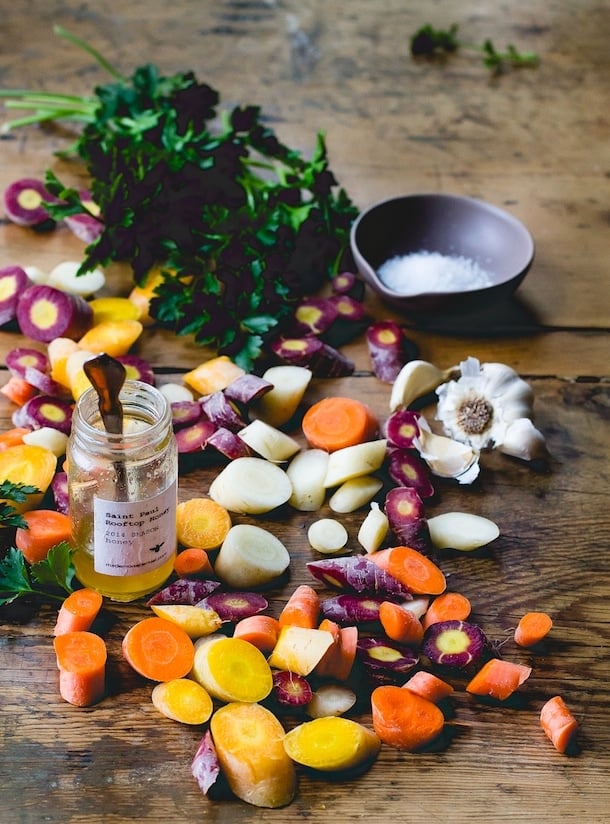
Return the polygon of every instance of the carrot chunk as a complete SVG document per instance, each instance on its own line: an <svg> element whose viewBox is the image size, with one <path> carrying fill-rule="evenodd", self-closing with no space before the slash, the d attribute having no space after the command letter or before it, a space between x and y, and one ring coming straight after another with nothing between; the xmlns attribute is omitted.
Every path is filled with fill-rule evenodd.
<svg viewBox="0 0 610 824"><path fill-rule="evenodd" d="M532 671L530 667L496 658L492 658L485 663L466 686L466 691L472 694L483 696L489 696L497 700L503 701L510 697L529 676Z"/></svg>
<svg viewBox="0 0 610 824"><path fill-rule="evenodd" d="M408 546L396 546L370 553L367 557L380 568L387 572L407 587L413 594L436 595L444 592L446 585L446 579L440 568L432 561L420 552Z"/></svg>
<svg viewBox="0 0 610 824"><path fill-rule="evenodd" d="M389 601L385 601L381 603L379 610L379 619L386 634L390 639L402 643L419 645L423 639L424 629L422 622L418 619L414 613L399 604Z"/></svg>
<svg viewBox="0 0 610 824"><path fill-rule="evenodd" d="M263 615L254 615L242 619L235 625L233 637L247 641L257 648L265 654L270 654L277 642L280 629L278 619L273 616Z"/></svg>
<svg viewBox="0 0 610 824"><path fill-rule="evenodd" d="M374 689L371 695L371 701L373 728L383 743L400 750L415 751L430 743L440 735L444 727L444 717L442 711L431 701L407 689L392 685L383 685Z"/></svg>
<svg viewBox="0 0 610 824"><path fill-rule="evenodd" d="M165 619L157 616L143 619L131 627L123 638L122 645L123 655L132 668L142 676L153 681L168 681L186 676L192 670L194 659L194 643L182 627Z"/></svg>
<svg viewBox="0 0 610 824"><path fill-rule="evenodd" d="M534 646L544 639L548 635L554 623L548 613L531 611L522 616L514 632L514 639L516 644L526 648Z"/></svg>
<svg viewBox="0 0 610 824"><path fill-rule="evenodd" d="M545 703L541 710L540 717L540 723L543 730L556 749L561 753L566 753L573 744L575 735L578 729L578 723L561 696L554 696Z"/></svg>
<svg viewBox="0 0 610 824"><path fill-rule="evenodd" d="M435 675L424 670L419 670L401 687L407 689L436 704L448 697L454 692L453 686Z"/></svg>
<svg viewBox="0 0 610 824"><path fill-rule="evenodd" d="M289 598L282 610L279 616L279 621L280 627L291 625L312 629L317 628L320 611L320 599L318 593L311 587L307 585L300 585L294 591Z"/></svg>
<svg viewBox="0 0 610 824"><path fill-rule="evenodd" d="M24 513L23 516L28 528L17 528L15 535L15 545L17 549L21 550L26 560L31 564L44 560L52 547L62 542L71 540L72 524L70 516L55 510L38 509Z"/></svg>
<svg viewBox="0 0 610 824"><path fill-rule="evenodd" d="M454 592L444 592L437 596L430 604L423 618L423 626L424 630L434 623L449 620L465 620L469 617L471 610L471 604L468 598L460 593Z"/></svg>
<svg viewBox="0 0 610 824"><path fill-rule="evenodd" d="M54 629L54 635L58 636L67 632L78 631L89 631L102 606L103 599L100 593L90 588L83 588L72 593L62 602Z"/></svg>
<svg viewBox="0 0 610 824"><path fill-rule="evenodd" d="M363 403L352 398L340 397L328 397L312 405L303 416L302 425L303 434L311 447L333 452L346 447L359 444L374 438L379 428L378 420L370 408Z"/></svg>
<svg viewBox="0 0 610 824"><path fill-rule="evenodd" d="M206 550L199 547L188 547L177 554L174 563L174 571L178 577L182 578L205 577L212 577L214 573L212 565Z"/></svg>
<svg viewBox="0 0 610 824"><path fill-rule="evenodd" d="M60 675L59 680L60 694L65 701L80 707L90 706L100 701L105 696L105 673L107 657L106 645L102 638L92 633L83 631L77 631L60 634L53 641Z"/></svg>

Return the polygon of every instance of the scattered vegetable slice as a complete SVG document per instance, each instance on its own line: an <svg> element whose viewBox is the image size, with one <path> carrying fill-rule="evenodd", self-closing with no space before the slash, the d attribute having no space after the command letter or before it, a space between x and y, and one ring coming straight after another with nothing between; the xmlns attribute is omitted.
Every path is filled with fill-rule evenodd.
<svg viewBox="0 0 610 824"><path fill-rule="evenodd" d="M434 703L407 689L392 685L382 685L374 689L371 696L371 701L373 728L383 743L396 749L411 752L419 750L439 737L444 727L444 715Z"/></svg>
<svg viewBox="0 0 610 824"><path fill-rule="evenodd" d="M194 659L194 645L187 633L176 624L163 618L155 616L143 619L132 626L125 635L122 642L122 651L126 660L134 670L147 679L160 682L184 677L191 671Z"/></svg>
<svg viewBox="0 0 610 824"><path fill-rule="evenodd" d="M446 580L442 571L435 563L420 552L408 546L396 546L373 553L367 556L371 562L400 582L406 590L414 594L435 595L444 592L446 585Z"/></svg>
<svg viewBox="0 0 610 824"><path fill-rule="evenodd" d="M23 554L28 563L35 564L45 559L50 549L58 544L71 541L72 533L72 522L69 516L55 510L41 509L35 509L22 514L25 525L17 529L15 535L15 545Z"/></svg>
<svg viewBox="0 0 610 824"><path fill-rule="evenodd" d="M579 726L576 719L561 696L557 695L545 702L540 713L540 722L542 729L559 753L567 753L572 750L576 733Z"/></svg>
<svg viewBox="0 0 610 824"><path fill-rule="evenodd" d="M24 178L13 182L6 189L4 193L4 204L7 216L15 224L27 227L36 227L51 219L49 213L43 203L52 201L52 197L46 188L43 182L35 178Z"/></svg>
<svg viewBox="0 0 610 824"><path fill-rule="evenodd" d="M66 337L78 340L91 328L93 317L93 310L82 296L71 294L45 284L34 284L26 289L20 296L17 306L17 322L22 333L35 341L49 342L55 338Z"/></svg>
<svg viewBox="0 0 610 824"><path fill-rule="evenodd" d="M355 769L374 760L379 753L381 742L377 734L358 722L337 716L329 716L305 722L290 730L284 738L284 747L292 760L307 767L324 772L335 772Z"/></svg>
<svg viewBox="0 0 610 824"><path fill-rule="evenodd" d="M232 525L231 515L226 508L210 498L198 497L183 501L178 504L176 513L177 535L178 542L185 547L197 547L204 550L210 550L217 549L225 539Z"/></svg>
<svg viewBox="0 0 610 824"><path fill-rule="evenodd" d="M474 676L466 686L466 691L472 694L491 697L502 702L510 697L529 677L532 671L531 667L497 658L490 658Z"/></svg>
<svg viewBox="0 0 610 824"><path fill-rule="evenodd" d="M427 521L431 540L435 547L439 549L450 548L463 551L471 551L482 547L490 543L498 537L500 533L498 526L492 521L481 516L463 512L449 512L430 517Z"/></svg>
<svg viewBox="0 0 610 824"><path fill-rule="evenodd" d="M333 554L338 552L344 548L347 543L349 537L347 531L342 523L332 518L322 518L313 522L309 527L307 533L308 542L313 549L322 554Z"/></svg>
<svg viewBox="0 0 610 824"><path fill-rule="evenodd" d="M366 332L366 341L374 372L377 378L388 383L394 383L405 363L415 357L415 346L408 341L402 328L393 320L380 320L369 325Z"/></svg>
<svg viewBox="0 0 610 824"><path fill-rule="evenodd" d="M62 602L53 631L55 636L74 631L86 631L90 630L102 606L103 598L97 591L89 588L82 588L72 593Z"/></svg>
<svg viewBox="0 0 610 824"><path fill-rule="evenodd" d="M464 668L479 661L490 649L490 645L483 631L478 625L460 620L447 620L431 624L425 632L421 649L423 653L432 663L449 667Z"/></svg>
<svg viewBox="0 0 610 824"><path fill-rule="evenodd" d="M167 717L180 723L190 725L202 725L212 716L213 706L212 699L204 688L194 680L183 678L178 678L156 684L152 691L151 698L153 704L157 710Z"/></svg>
<svg viewBox="0 0 610 824"><path fill-rule="evenodd" d="M552 628L553 624L553 620L547 613L543 612L530 611L524 614L519 621L514 633L514 640L517 645L527 648L532 647L540 643L548 634Z"/></svg>
<svg viewBox="0 0 610 824"><path fill-rule="evenodd" d="M221 547L215 562L215 572L224 583L236 589L246 590L267 585L276 580L289 568L290 556L285 546L277 537L267 530L252 524L236 524L231 527Z"/></svg>
<svg viewBox="0 0 610 824"><path fill-rule="evenodd" d="M308 680L303 676L296 673L285 670L278 670L273 673L273 696L276 702L281 706L292 709L302 707L309 704L312 698L313 692Z"/></svg>
<svg viewBox="0 0 610 824"><path fill-rule="evenodd" d="M356 555L336 558L323 559L306 563L307 571L316 579L336 589L348 590L358 593L373 593L383 595L398 595L406 599L411 596L411 590L385 569L375 564L373 555Z"/></svg>
<svg viewBox="0 0 610 824"><path fill-rule="evenodd" d="M271 692L273 686L271 668L262 652L251 644L240 638L212 635L203 639L196 645L191 676L206 689L212 697L224 702L239 702L254 703L264 700Z"/></svg>
<svg viewBox="0 0 610 824"><path fill-rule="evenodd" d="M90 632L67 632L55 637L53 642L59 670L59 682L60 694L64 700L76 706L83 707L92 706L102 700L106 692L106 670L107 652L105 643L101 637Z"/></svg>
<svg viewBox="0 0 610 824"><path fill-rule="evenodd" d="M352 398L335 396L325 398L309 407L302 419L302 431L311 448L325 449L329 453L371 440L378 434L379 421L370 408L365 404Z"/></svg>

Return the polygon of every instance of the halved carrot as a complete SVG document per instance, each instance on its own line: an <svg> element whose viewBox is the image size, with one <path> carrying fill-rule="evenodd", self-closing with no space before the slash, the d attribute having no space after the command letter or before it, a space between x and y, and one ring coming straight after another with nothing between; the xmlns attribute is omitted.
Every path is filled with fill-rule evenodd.
<svg viewBox="0 0 610 824"><path fill-rule="evenodd" d="M423 638L424 628L421 622L414 613L396 603L388 601L385 601L380 604L379 613L379 620L387 636L391 639L400 643L419 645Z"/></svg>
<svg viewBox="0 0 610 824"><path fill-rule="evenodd" d="M554 746L560 753L564 753L570 749L579 726L577 721L561 696L557 695L548 700L542 707L540 715L540 723L543 730Z"/></svg>
<svg viewBox="0 0 610 824"><path fill-rule="evenodd" d="M207 551L199 547L189 547L177 553L174 563L174 571L178 577L182 578L203 577L208 578L213 577L214 571Z"/></svg>
<svg viewBox="0 0 610 824"><path fill-rule="evenodd" d="M5 395L8 399L18 406L22 406L38 393L38 389L23 378L17 375L12 375L4 385L0 388L0 392Z"/></svg>
<svg viewBox="0 0 610 824"><path fill-rule="evenodd" d="M100 593L90 588L83 588L72 593L63 601L58 614L53 634L57 636L74 631L89 631L102 606L103 599Z"/></svg>
<svg viewBox="0 0 610 824"><path fill-rule="evenodd" d="M532 670L530 667L516 663L496 658L492 658L483 665L466 686L466 691L472 694L483 696L489 696L499 701L503 701L510 697L529 676Z"/></svg>
<svg viewBox="0 0 610 824"><path fill-rule="evenodd" d="M444 726L444 717L442 711L431 701L407 689L393 685L383 685L374 689L371 695L371 703L373 728L383 743L400 750L415 751L430 743L440 735Z"/></svg>
<svg viewBox="0 0 610 824"><path fill-rule="evenodd" d="M45 559L50 549L61 542L70 542L72 537L72 522L69 516L56 510L38 509L23 513L23 518L28 528L20 527L15 532L15 545L17 549L21 550L28 563L33 564Z"/></svg>
<svg viewBox="0 0 610 824"><path fill-rule="evenodd" d="M355 661L357 652L358 630L356 626L349 626L341 627L335 622L326 618L320 622L318 629L329 632L333 635L334 642L317 665L315 669L315 675L322 677L335 679L339 681L345 681L349 677Z"/></svg>
<svg viewBox="0 0 610 824"><path fill-rule="evenodd" d="M236 623L234 630L233 637L240 638L250 643L265 654L270 654L277 642L279 636L280 628L279 622L274 616L264 615L254 615L242 619Z"/></svg>
<svg viewBox="0 0 610 824"><path fill-rule="evenodd" d="M24 427L14 427L4 432L0 433L0 452L10 447L23 444L23 436L28 434L31 430Z"/></svg>
<svg viewBox="0 0 610 824"><path fill-rule="evenodd" d="M431 624L447 620L466 620L471 612L471 603L467 597L457 592L444 592L437 596L430 604L423 618L423 627L425 631Z"/></svg>
<svg viewBox="0 0 610 824"><path fill-rule="evenodd" d="M289 626L296 626L309 629L313 629L317 627L320 613L320 598L317 592L311 586L304 584L299 586L295 589L282 609L279 616L279 621L280 627Z"/></svg>
<svg viewBox="0 0 610 824"><path fill-rule="evenodd" d="M179 544L185 547L198 547L205 550L217 549L223 542L232 525L230 513L223 505L208 497L198 497L186 500L178 504L176 516L177 526L177 537Z"/></svg>
<svg viewBox="0 0 610 824"><path fill-rule="evenodd" d="M544 639L548 635L554 623L548 613L531 611L524 614L521 618L514 632L514 639L516 644L526 648L534 646Z"/></svg>
<svg viewBox="0 0 610 824"><path fill-rule="evenodd" d="M454 692L453 686L437 676L424 670L419 670L410 677L408 681L403 684L402 688L407 689L436 704L448 697Z"/></svg>
<svg viewBox="0 0 610 824"><path fill-rule="evenodd" d="M59 687L62 698L73 705L84 707L97 703L106 695L105 676L107 653L105 642L99 636L89 632L77 631L64 633L56 637L53 642L59 670Z"/></svg>
<svg viewBox="0 0 610 824"><path fill-rule="evenodd" d="M402 545L381 550L367 555L368 559L400 581L414 594L431 595L438 595L446 590L446 579L440 568L432 561L420 552L410 547Z"/></svg>
<svg viewBox="0 0 610 824"><path fill-rule="evenodd" d="M310 446L330 452L365 442L374 438L379 428L379 421L370 408L360 401L351 398L334 396L320 400L311 406L303 417L301 425L303 433Z"/></svg>
<svg viewBox="0 0 610 824"><path fill-rule="evenodd" d="M122 640L122 651L125 658L132 668L142 676L153 681L167 681L185 676L192 670L194 659L194 644L186 632L176 624L156 616L143 619L132 626Z"/></svg>

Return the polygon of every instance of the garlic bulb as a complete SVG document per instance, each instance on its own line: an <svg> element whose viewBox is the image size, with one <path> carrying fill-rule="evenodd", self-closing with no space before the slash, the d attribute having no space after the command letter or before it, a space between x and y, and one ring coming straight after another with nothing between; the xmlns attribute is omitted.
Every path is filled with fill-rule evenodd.
<svg viewBox="0 0 610 824"><path fill-rule="evenodd" d="M506 441L507 430L514 421L531 418L533 411L533 390L512 368L500 363L480 363L475 357L469 357L460 364L460 377L436 387L438 399L436 418L442 423L444 431L449 437L466 444L477 450L493 447Z"/></svg>

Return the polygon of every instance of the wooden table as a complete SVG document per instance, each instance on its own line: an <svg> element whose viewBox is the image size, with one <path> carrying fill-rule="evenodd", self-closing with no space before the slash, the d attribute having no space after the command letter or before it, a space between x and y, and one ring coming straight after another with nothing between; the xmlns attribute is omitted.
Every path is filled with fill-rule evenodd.
<svg viewBox="0 0 610 824"><path fill-rule="evenodd" d="M534 667L518 709L490 707L456 691L451 743L443 752L404 754L386 747L368 773L348 783L300 774L298 798L286 810L264 811L236 801L213 802L203 797L190 774L190 762L202 733L162 718L150 703L151 685L133 674L120 657L120 638L133 621L148 614L144 604L107 605L112 692L100 705L83 711L60 701L51 637L55 611L51 606L1 614L0 782L3 820L9 824L36 822L211 821L215 822L413 820L465 822L573 822L593 824L610 821L609 579L608 291L608 7L588 0L510 0L502 5L445 0L441 3L314 0L309 3L176 2L99 0L95 5L15 0L4 12L0 32L0 79L3 86L84 92L107 79L85 54L55 38L50 27L58 22L87 39L125 71L150 60L167 72L189 68L219 90L225 103L259 103L284 141L310 153L318 129L326 132L332 169L360 208L399 192L439 191L475 196L504 208L528 225L537 243L534 266L513 301L484 317L421 324L409 332L424 358L445 367L469 355L514 366L534 387L537 425L545 434L552 457L548 474L497 454L484 454L480 479L471 489L440 482L428 515L460 509L497 521L502 535L488 550L473 554L446 553L440 561L451 585L472 599L473 616L511 659ZM478 58L463 50L442 64L414 63L407 52L410 34L427 21L444 28L456 21L464 41L513 44L540 53L540 67L491 77ZM0 145L0 189L19 177L40 176L48 166L79 181L77 172L52 156L68 142L62 130L33 128L4 137ZM0 264L36 265L43 269L81 254L83 245L62 228L43 237L1 220ZM361 339L344 348L357 367L353 378L312 382L307 400L338 392L365 399L384 419L390 389L375 378ZM211 354L158 328L150 328L137 349L154 363L160 382L175 379ZM561 693L581 723L579 756L567 757L556 752L540 731L537 714L546 697ZM310 580L303 563L311 557L305 530L318 513L294 513L271 524L292 555L290 588L270 591L271 608L276 614L292 586ZM511 629L526 609L548 610L556 622L543 654L518 650L510 639ZM199 470L181 479L180 499L206 494L214 470ZM107 293L124 295L131 282L126 266L109 269ZM1 331L1 356L24 341L16 333ZM344 518L354 550L362 511ZM11 404L0 401L0 428L10 427ZM380 318L394 315L370 297L370 308Z"/></svg>

